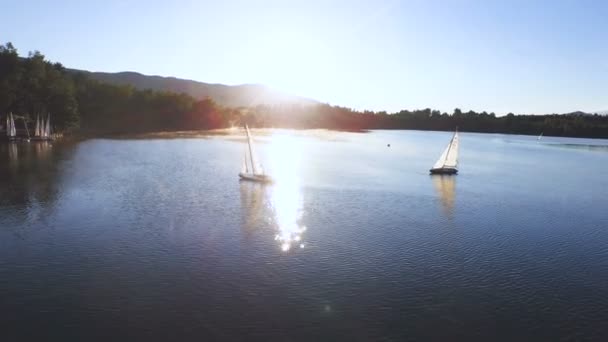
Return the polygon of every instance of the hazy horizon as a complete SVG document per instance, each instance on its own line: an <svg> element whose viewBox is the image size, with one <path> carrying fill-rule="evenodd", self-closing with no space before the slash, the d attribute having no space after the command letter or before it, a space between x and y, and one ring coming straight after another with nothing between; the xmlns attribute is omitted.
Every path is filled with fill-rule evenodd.
<svg viewBox="0 0 608 342"><path fill-rule="evenodd" d="M451 2L393 1L377 4L371 1L323 1L289 2L269 1L259 5L244 1L231 1L220 3L179 1L173 4L156 1L123 3L113 0L100 5L70 1L49 4L25 1L6 5L7 19L1 22L2 42L12 42L22 55L37 49L51 60L72 68L106 72L134 71L139 73L230 85L259 84L287 93L351 108L393 112L401 109L432 108L450 112L455 108L504 114L509 112L542 114L578 111L594 112L608 110L608 64L605 38L608 32L608 3L597 1L482 2L478 1Z"/></svg>

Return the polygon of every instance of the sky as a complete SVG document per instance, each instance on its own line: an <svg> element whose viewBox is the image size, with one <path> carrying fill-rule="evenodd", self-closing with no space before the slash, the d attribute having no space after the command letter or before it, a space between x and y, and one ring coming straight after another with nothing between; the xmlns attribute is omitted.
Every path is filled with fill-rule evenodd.
<svg viewBox="0 0 608 342"><path fill-rule="evenodd" d="M293 1L257 0L226 1L164 0L130 1L23 1L3 1L0 25L0 43L12 42L22 55L38 49L50 60L72 68L109 72L128 71L233 85L248 83L263 84L275 89L333 104L360 109L395 111L428 107L450 112L455 108L498 113L555 113L608 110L608 1L516 0L503 1L481 0L406 1L318 0Z"/></svg>

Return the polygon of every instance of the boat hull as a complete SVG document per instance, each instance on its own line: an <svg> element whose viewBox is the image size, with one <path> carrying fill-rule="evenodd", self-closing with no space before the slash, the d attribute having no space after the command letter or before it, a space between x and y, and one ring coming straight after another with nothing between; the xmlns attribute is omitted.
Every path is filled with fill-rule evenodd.
<svg viewBox="0 0 608 342"><path fill-rule="evenodd" d="M435 169L430 169L430 174L453 175L458 173L458 170L454 168L433 168Z"/></svg>
<svg viewBox="0 0 608 342"><path fill-rule="evenodd" d="M269 176L265 175L258 175L247 173L239 173L239 176L241 180L251 181L255 182L264 183L268 183L272 182L272 180Z"/></svg>

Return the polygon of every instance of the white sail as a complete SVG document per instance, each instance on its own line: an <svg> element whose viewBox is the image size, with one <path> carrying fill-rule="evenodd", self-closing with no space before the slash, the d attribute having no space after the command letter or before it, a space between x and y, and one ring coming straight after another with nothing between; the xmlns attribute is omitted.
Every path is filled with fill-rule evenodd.
<svg viewBox="0 0 608 342"><path fill-rule="evenodd" d="M15 137L16 135L16 128L13 115L14 114L10 113L10 127L9 136L11 137Z"/></svg>
<svg viewBox="0 0 608 342"><path fill-rule="evenodd" d="M37 117L36 121L34 134L36 137L40 137L41 133L40 124L40 117L38 114Z"/></svg>
<svg viewBox="0 0 608 342"><path fill-rule="evenodd" d="M459 145L458 132L455 132L454 136L442 154L433 167L433 169L450 168L457 168L458 160L458 149Z"/></svg>
<svg viewBox="0 0 608 342"><path fill-rule="evenodd" d="M253 147L253 143L249 129L247 125L245 126L246 130L247 138L249 150L249 158L251 169L251 170L254 175L261 174L259 165L257 163L255 159L255 156Z"/></svg>
<svg viewBox="0 0 608 342"><path fill-rule="evenodd" d="M456 132L453 138L451 143L451 147L448 153L444 166L447 167L457 168L458 164L459 144L459 137L458 132Z"/></svg>
<svg viewBox="0 0 608 342"><path fill-rule="evenodd" d="M272 178L265 174L263 169L261 165L256 161L256 153L255 155L253 140L251 134L247 125L245 125L245 128L247 136L247 143L246 150L244 155L244 159L242 171L239 175L240 179L245 180L266 183L272 182Z"/></svg>
<svg viewBox="0 0 608 342"><path fill-rule="evenodd" d="M50 125L50 114L48 114L44 129L45 137L50 137L51 132Z"/></svg>
<svg viewBox="0 0 608 342"><path fill-rule="evenodd" d="M45 119L42 115L41 120L40 133L40 137L44 137L45 135L45 131L44 133L45 127Z"/></svg>

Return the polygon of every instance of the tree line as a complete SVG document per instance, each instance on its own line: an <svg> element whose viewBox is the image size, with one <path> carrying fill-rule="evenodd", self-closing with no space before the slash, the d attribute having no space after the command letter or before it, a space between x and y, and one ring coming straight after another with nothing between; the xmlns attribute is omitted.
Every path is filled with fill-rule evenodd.
<svg viewBox="0 0 608 342"><path fill-rule="evenodd" d="M32 125L37 114L50 113L54 130L68 133L97 134L121 134L185 130L217 129L248 124L253 127L272 127L305 129L316 128L343 130L390 129L453 130L458 126L461 131L539 135L542 131L546 135L581 137L608 138L608 116L577 113L566 115L515 115L497 116L493 113L455 110L451 114L428 108L417 110L403 110L395 113L363 111L328 104L265 106L231 108L219 106L211 99L196 99L186 94L136 89L131 86L120 86L99 82L88 78L85 74L66 69L59 63L51 63L38 51L29 53L27 57L19 57L17 49L10 43L0 46L0 117L10 112L24 116Z"/></svg>

